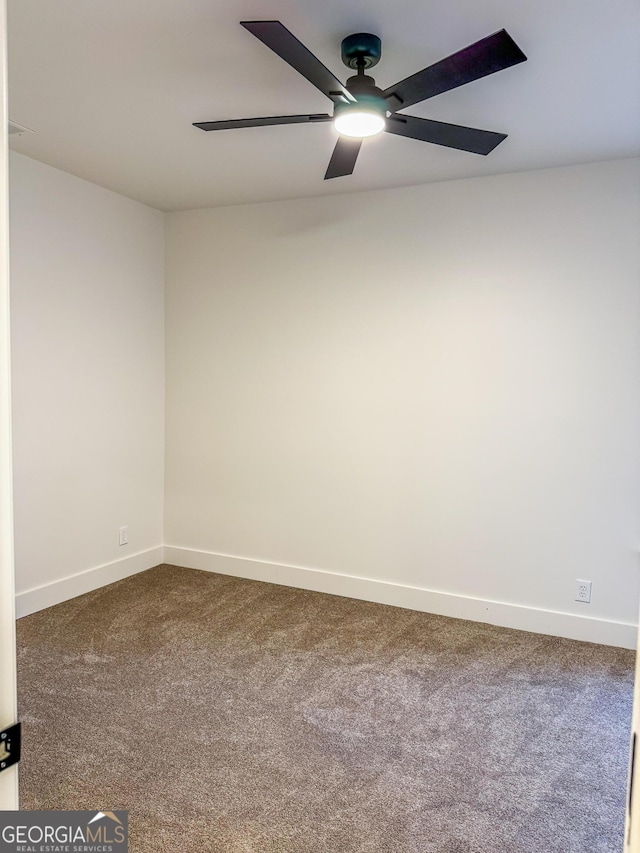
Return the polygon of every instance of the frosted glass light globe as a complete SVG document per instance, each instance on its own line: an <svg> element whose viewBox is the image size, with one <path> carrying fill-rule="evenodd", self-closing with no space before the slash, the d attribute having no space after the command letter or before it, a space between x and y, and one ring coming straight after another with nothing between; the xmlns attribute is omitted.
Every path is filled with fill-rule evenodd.
<svg viewBox="0 0 640 853"><path fill-rule="evenodd" d="M337 132L342 135L350 137L359 138L369 137L377 134L384 130L385 126L385 117L378 112L354 108L341 110L336 116L334 120L334 125Z"/></svg>

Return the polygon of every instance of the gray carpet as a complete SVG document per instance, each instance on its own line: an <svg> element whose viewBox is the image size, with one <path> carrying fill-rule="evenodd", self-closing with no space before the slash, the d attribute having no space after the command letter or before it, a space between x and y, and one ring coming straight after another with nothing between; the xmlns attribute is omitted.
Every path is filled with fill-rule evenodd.
<svg viewBox="0 0 640 853"><path fill-rule="evenodd" d="M634 657L632 652L525 633L267 584L163 565L18 621L20 714L25 729L20 799L24 809L127 809L132 853L343 853L621 853Z"/></svg>

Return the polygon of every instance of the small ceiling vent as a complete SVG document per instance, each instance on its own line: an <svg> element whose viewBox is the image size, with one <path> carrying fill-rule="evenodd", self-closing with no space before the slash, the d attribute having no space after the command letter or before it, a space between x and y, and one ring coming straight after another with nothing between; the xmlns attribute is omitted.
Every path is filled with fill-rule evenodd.
<svg viewBox="0 0 640 853"><path fill-rule="evenodd" d="M9 136L20 135L26 133L34 133L34 131L29 128L20 125L10 120L8 122L8 132Z"/></svg>

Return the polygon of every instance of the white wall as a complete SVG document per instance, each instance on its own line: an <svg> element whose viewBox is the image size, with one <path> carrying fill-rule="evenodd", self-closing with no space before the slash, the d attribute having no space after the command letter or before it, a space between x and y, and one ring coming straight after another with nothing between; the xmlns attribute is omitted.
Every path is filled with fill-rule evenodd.
<svg viewBox="0 0 640 853"><path fill-rule="evenodd" d="M161 213L19 154L10 155L12 335L16 581L19 615L162 561L164 415L164 221ZM129 526L129 546L118 546L118 528Z"/></svg>
<svg viewBox="0 0 640 853"><path fill-rule="evenodd" d="M183 564L308 586L582 638L633 645L639 589L640 436L640 160L628 160L361 194L169 214L167 218L167 425L165 527L166 559ZM587 606L573 601L576 577L593 580L593 603Z"/></svg>

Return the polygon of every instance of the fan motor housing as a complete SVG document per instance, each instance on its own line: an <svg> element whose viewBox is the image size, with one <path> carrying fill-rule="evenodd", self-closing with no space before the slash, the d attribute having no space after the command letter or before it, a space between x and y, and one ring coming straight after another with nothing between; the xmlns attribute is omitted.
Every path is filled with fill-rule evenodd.
<svg viewBox="0 0 640 853"><path fill-rule="evenodd" d="M364 68L370 68L376 65L379 61L381 57L381 39L376 35L369 33L356 33L348 36L342 40L341 47L341 55L343 63L348 67L353 69Z"/></svg>
<svg viewBox="0 0 640 853"><path fill-rule="evenodd" d="M384 93L380 88L376 86L374 78L364 74L359 74L351 77L345 82L348 89L355 97L358 101L362 97L377 98L384 101Z"/></svg>
<svg viewBox="0 0 640 853"><path fill-rule="evenodd" d="M336 101L334 108L334 118L344 113L362 110L379 114L384 118L388 113L389 107L382 90L376 86L374 78L364 74L360 73L349 78L346 84L348 89L355 98L356 104Z"/></svg>

